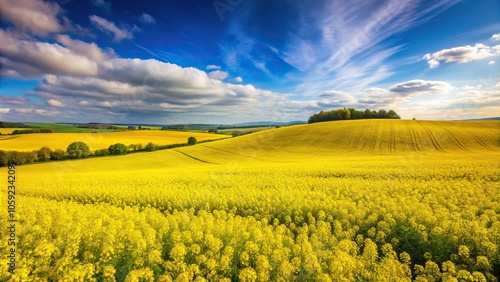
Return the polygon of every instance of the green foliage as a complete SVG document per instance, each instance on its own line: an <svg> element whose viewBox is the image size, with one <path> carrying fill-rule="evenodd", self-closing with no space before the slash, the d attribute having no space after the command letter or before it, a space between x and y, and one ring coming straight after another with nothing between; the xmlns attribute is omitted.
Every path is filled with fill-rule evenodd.
<svg viewBox="0 0 500 282"><path fill-rule="evenodd" d="M0 121L0 128L30 128L32 127L27 124L18 122L10 122Z"/></svg>
<svg viewBox="0 0 500 282"><path fill-rule="evenodd" d="M156 151L158 148L159 147L155 144L151 142L149 142L144 148L144 150L152 152L150 151Z"/></svg>
<svg viewBox="0 0 500 282"><path fill-rule="evenodd" d="M8 163L8 152L1 150L0 151L0 167L2 166L6 166Z"/></svg>
<svg viewBox="0 0 500 282"><path fill-rule="evenodd" d="M36 152L27 152L9 151L11 152L6 152L7 162L6 164L22 165L26 164L30 164L38 160ZM0 162L5 162L5 160L1 161ZM5 154L4 156L1 158L5 158Z"/></svg>
<svg viewBox="0 0 500 282"><path fill-rule="evenodd" d="M128 149L127 146L121 143L117 143L113 145L110 145L108 149L109 150L109 154L114 155L122 155L128 153Z"/></svg>
<svg viewBox="0 0 500 282"><path fill-rule="evenodd" d="M188 142L186 142L190 145L194 145L197 144L198 141L197 140L195 137L192 136L188 138Z"/></svg>
<svg viewBox="0 0 500 282"><path fill-rule="evenodd" d="M66 158L66 154L63 150L59 149L55 149L50 155L50 159L53 160L62 160Z"/></svg>
<svg viewBox="0 0 500 282"><path fill-rule="evenodd" d="M110 151L107 149L99 149L101 150L96 150L94 153L95 156L106 156L110 154Z"/></svg>
<svg viewBox="0 0 500 282"><path fill-rule="evenodd" d="M217 134L220 132L218 130L214 128L210 128L208 131L208 133L212 133Z"/></svg>
<svg viewBox="0 0 500 282"><path fill-rule="evenodd" d="M66 151L69 158L74 159L83 158L88 157L91 153L90 149L86 143L80 141L78 142L74 142L72 143L68 146Z"/></svg>
<svg viewBox="0 0 500 282"><path fill-rule="evenodd" d="M14 130L11 134L15 135L20 134L24 134L41 133L53 133L53 130L51 129L44 128L40 128L38 129L34 129L18 130Z"/></svg>
<svg viewBox="0 0 500 282"><path fill-rule="evenodd" d="M353 108L346 109L344 108L335 110L327 111L326 112L322 111L309 117L308 123L313 123L318 122L338 120L359 119L370 119L374 118L393 119L400 119L400 116L393 110L387 111L381 108L378 112L376 111L367 109L364 111L359 111Z"/></svg>
<svg viewBox="0 0 500 282"><path fill-rule="evenodd" d="M51 159L51 155L52 151L51 149L45 146L43 147L37 151L38 162L39 161L46 161Z"/></svg>

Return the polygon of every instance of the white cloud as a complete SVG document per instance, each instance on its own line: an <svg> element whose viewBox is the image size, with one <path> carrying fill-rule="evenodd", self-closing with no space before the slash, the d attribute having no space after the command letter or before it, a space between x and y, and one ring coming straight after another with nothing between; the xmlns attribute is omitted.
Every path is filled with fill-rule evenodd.
<svg viewBox="0 0 500 282"><path fill-rule="evenodd" d="M208 72L208 76L213 79L219 80L223 80L227 78L228 77L228 73L224 71L216 70L217 71L213 71L209 73Z"/></svg>
<svg viewBox="0 0 500 282"><path fill-rule="evenodd" d="M47 74L80 75L97 75L97 64L93 61L83 56L79 55L68 49L57 44L53 44L28 40L24 40L16 38L10 33L0 29L0 53L4 57L2 61L10 68L11 74L18 74L22 77Z"/></svg>
<svg viewBox="0 0 500 282"><path fill-rule="evenodd" d="M111 8L111 3L103 0L91 0L91 3L95 6L103 9L109 11Z"/></svg>
<svg viewBox="0 0 500 282"><path fill-rule="evenodd" d="M237 83L242 83L243 82L243 78L241 77L236 77L235 80Z"/></svg>
<svg viewBox="0 0 500 282"><path fill-rule="evenodd" d="M54 37L58 42L62 44L69 49L78 54L86 57L91 59L95 61L102 61L107 59L107 55L98 47L96 43L88 43L78 40L72 39L67 35L58 34Z"/></svg>
<svg viewBox="0 0 500 282"><path fill-rule="evenodd" d="M393 93L397 93L398 95L405 96L410 96L422 94L442 94L449 93L453 88L449 83L441 81L434 81L416 80L412 80L406 82L400 83L390 86L388 90Z"/></svg>
<svg viewBox="0 0 500 282"><path fill-rule="evenodd" d="M500 40L500 33L492 35L491 39L496 40Z"/></svg>
<svg viewBox="0 0 500 282"><path fill-rule="evenodd" d="M58 20L57 16L62 10L57 3L38 0L0 0L0 3L2 20L7 20L14 24L15 28L24 33L37 34L35 35L46 36L52 33L61 32L63 27Z"/></svg>
<svg viewBox="0 0 500 282"><path fill-rule="evenodd" d="M156 21L156 19L149 14L145 13L144 13L139 16L139 20L144 23L155 23Z"/></svg>
<svg viewBox="0 0 500 282"><path fill-rule="evenodd" d="M0 108L0 114L5 114L10 112L12 110L9 108Z"/></svg>
<svg viewBox="0 0 500 282"><path fill-rule="evenodd" d="M48 99L50 100L47 100L47 104L51 106L58 107L64 106L62 105L64 104L60 101L52 99Z"/></svg>
<svg viewBox="0 0 500 282"><path fill-rule="evenodd" d="M491 61L487 64L489 65L493 65L497 62L494 61Z"/></svg>
<svg viewBox="0 0 500 282"><path fill-rule="evenodd" d="M431 54L427 54L421 59L427 60L430 68L434 68L438 67L441 61L448 63L453 62L463 63L467 63L472 61L479 60L494 56L500 56L500 45L490 47L480 43L478 43L473 46L468 45L464 46L447 49L442 50Z"/></svg>
<svg viewBox="0 0 500 282"><path fill-rule="evenodd" d="M120 41L124 39L131 39L133 38L133 34L134 28L130 31L124 28L120 28L115 25L114 23L95 15L93 15L89 17L91 22L95 27L104 32L109 34L113 34L114 38L116 41Z"/></svg>
<svg viewBox="0 0 500 282"><path fill-rule="evenodd" d="M447 0L437 1L423 8L419 1L407 0L369 1L358 0L350 1L333 0L324 2L325 6L318 9L312 9L305 7L301 11L301 25L289 35L285 46L278 55L286 62L300 71L296 76L291 77L292 80L302 82L295 88L306 95L316 95L327 89L340 88L358 91L393 75L394 61L387 63L388 59L399 51L402 46L388 45L385 40L394 35L409 29L426 21L458 2L454 0Z"/></svg>
<svg viewBox="0 0 500 282"><path fill-rule="evenodd" d="M221 68L220 66L216 65L208 65L206 68L206 70L220 70Z"/></svg>

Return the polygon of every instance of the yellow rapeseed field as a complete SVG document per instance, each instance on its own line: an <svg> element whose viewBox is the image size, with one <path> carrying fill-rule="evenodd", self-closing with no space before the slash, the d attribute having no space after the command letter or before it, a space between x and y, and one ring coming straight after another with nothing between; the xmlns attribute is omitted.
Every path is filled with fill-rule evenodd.
<svg viewBox="0 0 500 282"><path fill-rule="evenodd" d="M13 132L15 130L24 130L28 128L0 128L0 133L3 134L9 134Z"/></svg>
<svg viewBox="0 0 500 282"><path fill-rule="evenodd" d="M210 140L224 138L228 136L204 133L180 132L171 131L149 130L138 130L134 131L107 132L103 133L50 133L30 134L10 135L0 136L0 150L13 151L13 150L22 151L30 151L39 149L45 145L53 150L58 149L66 150L67 146L73 142L78 141L82 141L88 144L91 150L108 148L111 144L122 143L126 145L133 144L140 144L144 145L150 142L160 145L164 145L180 143L186 143L188 138L192 136L196 137L198 141Z"/></svg>
<svg viewBox="0 0 500 282"><path fill-rule="evenodd" d="M11 276L7 271L9 257L0 256L0 280L21 281L412 281L497 281L500 267L500 122L442 122L386 120L368 120L324 123L287 127L189 147L121 156L45 163L17 167L17 273ZM9 254L8 231L4 227L0 231L0 253ZM0 201L7 202L6 193L1 193ZM7 214L2 212L0 220L7 222Z"/></svg>

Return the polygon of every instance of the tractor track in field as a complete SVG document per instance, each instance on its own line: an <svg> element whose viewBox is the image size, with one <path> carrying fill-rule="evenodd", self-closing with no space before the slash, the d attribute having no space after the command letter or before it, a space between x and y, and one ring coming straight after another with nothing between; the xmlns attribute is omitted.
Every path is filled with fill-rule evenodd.
<svg viewBox="0 0 500 282"><path fill-rule="evenodd" d="M466 151L470 151L454 134L448 129L442 126L443 125L437 125L441 128L448 133L453 141L461 150Z"/></svg>
<svg viewBox="0 0 500 282"><path fill-rule="evenodd" d="M390 141L388 144L388 149L391 154L393 154L396 150L396 132L392 132L391 136Z"/></svg>
<svg viewBox="0 0 500 282"><path fill-rule="evenodd" d="M411 126L407 124L406 126L410 135L411 143L411 150L414 152L422 151L421 150L419 143L418 143L416 135L414 130Z"/></svg>
<svg viewBox="0 0 500 282"><path fill-rule="evenodd" d="M357 139L356 138L354 142L353 143L353 144L350 149L349 152L352 152L358 150L358 145L361 140L366 127L367 126L366 123L365 123L362 128Z"/></svg>
<svg viewBox="0 0 500 282"><path fill-rule="evenodd" d="M209 146L205 145L204 147L210 149L218 151L221 151L230 154L242 157L254 159L268 162L269 160L264 159L262 158L254 157L238 153L237 153L222 149Z"/></svg>
<svg viewBox="0 0 500 282"><path fill-rule="evenodd" d="M434 135L431 130L426 127L425 128L429 136L430 140L432 144L435 149L441 152L445 152L445 151L440 145L438 141Z"/></svg>
<svg viewBox="0 0 500 282"><path fill-rule="evenodd" d="M188 157L192 159L203 163L214 164L216 163L214 163L200 159L183 152L180 151L176 149L173 150Z"/></svg>
<svg viewBox="0 0 500 282"><path fill-rule="evenodd" d="M496 151L496 149L491 147L487 144L480 138L475 134L468 130L466 131L470 134L476 142L477 143L484 148L491 151Z"/></svg>
<svg viewBox="0 0 500 282"><path fill-rule="evenodd" d="M380 121L379 121L376 126L376 130L377 136L375 138L374 143L373 141L370 145L369 151L370 153L374 153L376 149L377 145L378 138L380 138L379 132L380 130Z"/></svg>

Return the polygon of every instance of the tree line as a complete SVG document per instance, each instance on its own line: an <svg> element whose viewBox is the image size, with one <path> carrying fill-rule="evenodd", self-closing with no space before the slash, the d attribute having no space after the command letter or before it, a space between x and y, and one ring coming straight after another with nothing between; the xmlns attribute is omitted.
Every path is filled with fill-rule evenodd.
<svg viewBox="0 0 500 282"><path fill-rule="evenodd" d="M138 151L149 152L159 150L174 148L197 144L198 142L195 137L191 136L186 143L163 145L158 145L151 142L143 146L142 144L134 144L126 145L121 143L117 143L109 146L108 148L91 151L89 146L84 142L79 141L71 143L67 148L66 151L59 149L53 150L45 146L37 150L29 152L9 151L0 150L0 167L10 165L18 165L31 164L35 162L54 161L69 159L79 159L93 156L98 157L112 155L123 155L132 152L140 152Z"/></svg>
<svg viewBox="0 0 500 282"><path fill-rule="evenodd" d="M0 128L30 128L32 127L24 123L18 122L12 122L0 121Z"/></svg>
<svg viewBox="0 0 500 282"><path fill-rule="evenodd" d="M338 120L367 119L400 119L400 116L393 110L388 111L381 109L377 111L368 109L364 110L357 110L353 108L344 108L328 111L321 111L309 117L308 123L312 123L330 121Z"/></svg>

